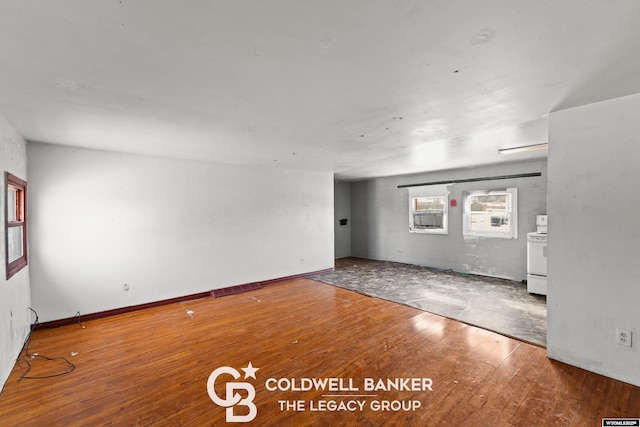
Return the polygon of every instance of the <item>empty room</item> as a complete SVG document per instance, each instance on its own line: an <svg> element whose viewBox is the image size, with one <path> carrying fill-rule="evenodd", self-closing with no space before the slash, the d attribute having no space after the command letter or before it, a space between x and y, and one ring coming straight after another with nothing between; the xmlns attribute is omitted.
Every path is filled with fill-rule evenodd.
<svg viewBox="0 0 640 427"><path fill-rule="evenodd" d="M640 182L640 3L631 0L540 2L510 1L292 1L4 0L0 2L0 235L0 426L262 425L269 426L387 425L568 426L640 425L639 276L634 266L640 256L639 186Z"/></svg>

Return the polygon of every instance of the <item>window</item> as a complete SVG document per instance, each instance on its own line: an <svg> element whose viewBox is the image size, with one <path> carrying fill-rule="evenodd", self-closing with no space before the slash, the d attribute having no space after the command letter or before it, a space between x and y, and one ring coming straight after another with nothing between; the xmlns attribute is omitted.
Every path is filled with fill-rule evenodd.
<svg viewBox="0 0 640 427"><path fill-rule="evenodd" d="M409 211L409 231L413 233L448 234L448 191L446 186L434 186L434 188L409 188L409 200L410 204Z"/></svg>
<svg viewBox="0 0 640 427"><path fill-rule="evenodd" d="M502 191L479 191L466 193L464 207L463 234L469 236L480 236L504 238L517 238L517 188L510 188Z"/></svg>
<svg viewBox="0 0 640 427"><path fill-rule="evenodd" d="M6 264L6 270L7 280L27 265L27 233L26 210L26 199L27 183L19 178L7 172L5 174L6 182L5 193L6 199L5 242Z"/></svg>

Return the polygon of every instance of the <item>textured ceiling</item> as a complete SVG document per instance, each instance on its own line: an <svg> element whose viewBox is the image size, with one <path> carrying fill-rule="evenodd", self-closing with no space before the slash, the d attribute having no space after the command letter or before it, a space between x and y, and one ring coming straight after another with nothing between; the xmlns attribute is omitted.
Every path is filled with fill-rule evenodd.
<svg viewBox="0 0 640 427"><path fill-rule="evenodd" d="M546 151L500 157L498 148L542 143L548 140L548 113L554 110L640 92L640 3L636 1L513 1L421 1L361 0L356 1L244 0L214 1L105 0L0 0L0 114L4 115L27 140L41 142L251 166L286 167L335 172L337 179L353 179L464 167L545 156Z"/></svg>

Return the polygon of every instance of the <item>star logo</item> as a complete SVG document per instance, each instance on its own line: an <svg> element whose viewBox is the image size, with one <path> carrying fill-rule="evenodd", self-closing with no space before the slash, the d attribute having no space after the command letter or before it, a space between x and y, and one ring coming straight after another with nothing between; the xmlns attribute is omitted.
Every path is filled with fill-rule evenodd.
<svg viewBox="0 0 640 427"><path fill-rule="evenodd" d="M256 379L256 371L260 369L259 368L255 368L253 367L251 362L249 362L247 367L245 368L241 368L245 373L244 379L246 379L250 377L254 379Z"/></svg>

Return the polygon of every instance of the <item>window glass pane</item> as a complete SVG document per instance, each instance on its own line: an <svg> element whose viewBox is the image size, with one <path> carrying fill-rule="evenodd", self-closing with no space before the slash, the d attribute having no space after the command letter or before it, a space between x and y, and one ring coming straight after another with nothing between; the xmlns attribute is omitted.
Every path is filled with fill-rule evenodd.
<svg viewBox="0 0 640 427"><path fill-rule="evenodd" d="M490 217L482 213L471 213L470 216L469 231L475 231L473 232L484 231L491 231Z"/></svg>
<svg viewBox="0 0 640 427"><path fill-rule="evenodd" d="M23 225L18 227L8 227L8 262L10 263L23 256Z"/></svg>
<svg viewBox="0 0 640 427"><path fill-rule="evenodd" d="M470 213L469 231L475 232L502 233L508 233L511 231L509 225L510 215L491 214L483 213Z"/></svg>
<svg viewBox="0 0 640 427"><path fill-rule="evenodd" d="M469 231L482 231L490 233L507 233L511 231L509 227L509 215L493 215L482 213L471 213L470 216Z"/></svg>
<svg viewBox="0 0 640 427"><path fill-rule="evenodd" d="M509 194L482 194L480 195L471 195L469 200L470 204L470 212L509 212Z"/></svg>
<svg viewBox="0 0 640 427"><path fill-rule="evenodd" d="M7 209L8 214L7 221L12 222L16 222L17 201L18 191L12 188L7 188L7 200L8 204Z"/></svg>
<svg viewBox="0 0 640 427"><path fill-rule="evenodd" d="M420 211L443 212L445 204L445 198L440 196L436 196L432 197L414 197L414 211Z"/></svg>
<svg viewBox="0 0 640 427"><path fill-rule="evenodd" d="M504 191L499 191L483 192L477 191L465 195L463 230L464 235L493 237L504 238L517 238L518 219L517 210L517 188L509 188Z"/></svg>
<svg viewBox="0 0 640 427"><path fill-rule="evenodd" d="M422 196L422 197L413 197L413 227L417 229L444 229L444 214L446 201L446 197L442 196Z"/></svg>
<svg viewBox="0 0 640 427"><path fill-rule="evenodd" d="M443 218L443 213L432 213L424 212L426 213L415 212L414 215L414 227L420 229L444 229Z"/></svg>
<svg viewBox="0 0 640 427"><path fill-rule="evenodd" d="M414 231L429 233L445 233L447 229L447 211L448 195L434 195L432 196L417 196L411 197L410 227L410 231Z"/></svg>

